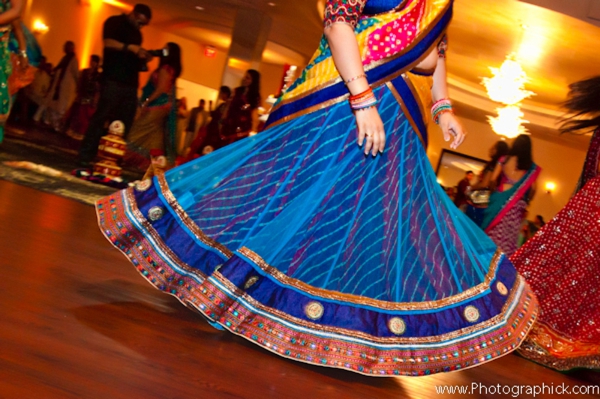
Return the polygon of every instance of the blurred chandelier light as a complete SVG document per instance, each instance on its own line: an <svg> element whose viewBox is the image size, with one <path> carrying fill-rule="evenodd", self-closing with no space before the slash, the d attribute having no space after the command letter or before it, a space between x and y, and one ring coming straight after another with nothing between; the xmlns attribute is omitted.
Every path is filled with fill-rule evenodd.
<svg viewBox="0 0 600 399"><path fill-rule="evenodd" d="M483 84L486 88L489 97L494 101L509 105L514 105L535 94L534 93L524 89L525 84L528 83L529 79L518 62L514 60L511 54L504 62L500 68L489 67L494 77L492 78L483 78Z"/></svg>
<svg viewBox="0 0 600 399"><path fill-rule="evenodd" d="M521 124L529 122L523 119L524 114L519 110L519 103L525 99L530 97L536 93L524 89L525 84L530 81L519 63L515 60L515 56L511 53L506 59L500 68L489 67L494 76L491 78L482 78L482 84L484 85L491 100L506 105L502 108L495 108L498 113L498 117L487 117L495 133L509 138L513 138L521 134L527 133L527 130Z"/></svg>
<svg viewBox="0 0 600 399"><path fill-rule="evenodd" d="M526 134L527 130L521 124L530 122L521 118L525 116L518 106L514 105L510 105L508 106L495 109L498 113L498 117L488 116L488 120L494 132L502 136L509 138L514 138L521 134Z"/></svg>

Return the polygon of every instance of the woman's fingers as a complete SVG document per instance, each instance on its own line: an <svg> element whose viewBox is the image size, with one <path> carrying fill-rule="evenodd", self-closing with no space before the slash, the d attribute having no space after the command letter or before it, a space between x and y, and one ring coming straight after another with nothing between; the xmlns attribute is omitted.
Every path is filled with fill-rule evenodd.
<svg viewBox="0 0 600 399"><path fill-rule="evenodd" d="M379 153L383 153L385 146L385 133L381 130L374 130L374 133L365 133L365 144L364 151L365 155L369 155L369 152L372 156L376 156Z"/></svg>
<svg viewBox="0 0 600 399"><path fill-rule="evenodd" d="M358 111L356 115L358 130L357 135L358 145L360 146L364 145L363 152L367 155L371 154L375 157L378 152L383 152L385 145L385 133L383 124L376 108L369 108L371 109Z"/></svg>
<svg viewBox="0 0 600 399"><path fill-rule="evenodd" d="M465 135L465 134L461 132L460 134L457 134L452 144L454 149L456 149L464 141Z"/></svg>
<svg viewBox="0 0 600 399"><path fill-rule="evenodd" d="M373 134L373 145L371 150L371 154L372 156L376 156L379 151L381 138L381 132L379 131Z"/></svg>
<svg viewBox="0 0 600 399"><path fill-rule="evenodd" d="M452 136L450 133L449 129L443 129L443 135L444 141L448 142L449 141L451 140Z"/></svg>
<svg viewBox="0 0 600 399"><path fill-rule="evenodd" d="M385 136L385 132L383 130L381 131L380 132L380 140L379 147L378 149L380 153L383 153L385 146L386 140Z"/></svg>
<svg viewBox="0 0 600 399"><path fill-rule="evenodd" d="M371 149L373 146L373 134L371 133L365 133L366 135L366 141L365 145L364 150L365 155L368 155L371 150Z"/></svg>
<svg viewBox="0 0 600 399"><path fill-rule="evenodd" d="M466 136L466 133L457 118L451 113L442 113L439 117L439 123L442 130L443 136L445 141L452 141L450 144L450 148L455 149L462 144Z"/></svg>
<svg viewBox="0 0 600 399"><path fill-rule="evenodd" d="M449 132L453 135L454 139L450 147L454 149L455 149L464 141L465 137L465 133L460 125L457 125L450 127Z"/></svg>
<svg viewBox="0 0 600 399"><path fill-rule="evenodd" d="M359 126L357 137L357 144L361 147L363 146L365 138L366 138L365 131L364 127L361 127Z"/></svg>

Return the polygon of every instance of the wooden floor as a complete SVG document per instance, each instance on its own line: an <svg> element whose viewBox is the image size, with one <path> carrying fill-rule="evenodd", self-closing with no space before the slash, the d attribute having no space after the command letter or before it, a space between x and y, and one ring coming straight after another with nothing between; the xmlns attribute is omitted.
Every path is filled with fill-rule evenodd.
<svg viewBox="0 0 600 399"><path fill-rule="evenodd" d="M477 390L470 395L437 395L436 386L483 384L488 386L502 384L512 388L517 385L599 385L600 373L582 371L569 375L557 373L514 355L510 355L484 366L460 372L419 378L371 378L344 371L315 367L283 359L228 333L215 330L200 317L169 296L160 293L142 279L128 261L103 238L97 227L94 208L0 180L0 398L145 398L405 398L486 397L483 390ZM508 395L492 395L490 390L487 397L512 397Z"/></svg>

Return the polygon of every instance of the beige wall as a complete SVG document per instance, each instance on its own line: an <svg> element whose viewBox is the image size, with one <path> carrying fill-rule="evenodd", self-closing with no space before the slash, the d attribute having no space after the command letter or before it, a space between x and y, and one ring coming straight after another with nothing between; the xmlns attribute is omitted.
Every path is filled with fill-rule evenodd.
<svg viewBox="0 0 600 399"><path fill-rule="evenodd" d="M551 219L570 199L581 171L585 157L585 151L563 146L550 141L538 139L532 135L534 161L541 167L542 171L538 179L538 190L529 208L531 219L535 214L540 214L547 220ZM462 145L458 148L457 152L483 159L489 159L488 151L500 137L493 132L488 124L466 119L461 119L468 133L468 137ZM443 148L449 149L448 143L444 142L441 132L433 122L429 127L429 147L427 153L434 170L437 165ZM557 187L554 193L548 194L544 191L544 184L549 181L555 182ZM509 145L512 140L508 140Z"/></svg>
<svg viewBox="0 0 600 399"><path fill-rule="evenodd" d="M35 20L42 20L49 28L49 32L37 36L38 41L48 59L55 66L63 56L62 47L65 41L70 40L75 42L77 54L81 65L88 65L81 62L82 52L87 39L92 44L90 54L101 54L101 33L93 35L94 31L101 31L102 22L111 15L118 13L117 9L103 5L98 8L92 18L91 6L82 6L79 0L31 0L24 16L24 22L31 29Z"/></svg>

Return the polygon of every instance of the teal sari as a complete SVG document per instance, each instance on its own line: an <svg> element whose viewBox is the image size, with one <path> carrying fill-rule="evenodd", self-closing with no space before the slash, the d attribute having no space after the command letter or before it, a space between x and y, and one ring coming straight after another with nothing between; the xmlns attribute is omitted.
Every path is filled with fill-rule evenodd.
<svg viewBox="0 0 600 399"><path fill-rule="evenodd" d="M4 134L4 126L9 115L16 96L16 93L11 95L8 82L13 70L11 58L11 54L18 54L19 50L19 44L12 30L11 23L0 27L0 143L2 143ZM37 67L42 55L40 47L32 33L21 22L21 27L25 40L27 55L30 67ZM0 1L0 14L10 9L10 1Z"/></svg>
<svg viewBox="0 0 600 399"><path fill-rule="evenodd" d="M0 26L0 143L2 142L4 134L4 126L10 110L12 101L10 95L8 85L8 79L12 73L12 69L9 46L11 26L9 23L8 25ZM10 3L6 2L0 2L0 13L3 13L10 8Z"/></svg>
<svg viewBox="0 0 600 399"><path fill-rule="evenodd" d="M164 154L170 164L173 164L176 156L176 140L175 138L177 126L176 85L174 81L171 93L164 93L149 103L147 104L145 114L140 115L134 123L128 137L128 148L135 153L141 155L146 158L149 158L152 150L164 150ZM141 99L147 99L156 89L156 85L155 80L152 75L142 90ZM163 135L160 138L156 135Z"/></svg>
<svg viewBox="0 0 600 399"><path fill-rule="evenodd" d="M176 86L174 83L170 94L163 94L149 104L148 107L151 113L153 108L160 107L170 107L170 111L165 122L164 134L165 154L170 163L173 163L176 156L176 145L175 138L177 126L177 114L176 91ZM154 92L155 87L151 78L142 90L142 98L147 98Z"/></svg>
<svg viewBox="0 0 600 399"><path fill-rule="evenodd" d="M541 168L533 163L527 173L509 189L501 192L494 192L490 197L490 201L488 206L485 210L481 227L504 252L509 256L516 251L517 247L518 236L524 212L529 202L524 199L539 175Z"/></svg>

